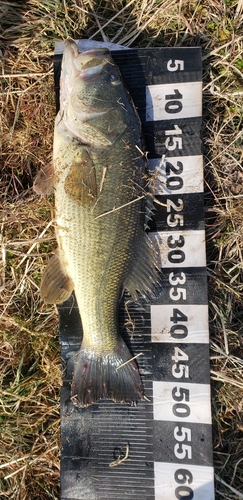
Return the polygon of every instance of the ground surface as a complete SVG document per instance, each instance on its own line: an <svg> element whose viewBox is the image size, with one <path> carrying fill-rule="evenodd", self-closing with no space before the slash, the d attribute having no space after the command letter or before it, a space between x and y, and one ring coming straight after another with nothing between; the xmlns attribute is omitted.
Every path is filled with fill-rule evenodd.
<svg viewBox="0 0 243 500"><path fill-rule="evenodd" d="M0 497L15 500L43 500L59 498L59 391L61 383L60 358L57 335L57 313L54 307L46 306L40 301L39 290L41 275L49 254L55 247L52 206L52 198L40 198L32 191L33 179L39 168L51 159L53 124L55 113L52 58L55 39L94 37L95 41L105 39L133 47L174 46L201 46L203 53L204 108L203 117L203 138L205 162L205 203L210 314L212 397L216 482L216 500L243 498L243 398L243 352L242 301L243 173L242 126L243 104L243 0L180 1L176 0L96 0L31 0L26 1L0 1L0 67L2 75L0 92L1 200L0 222L2 251L2 261L0 269L1 318L0 323L0 433Z"/></svg>

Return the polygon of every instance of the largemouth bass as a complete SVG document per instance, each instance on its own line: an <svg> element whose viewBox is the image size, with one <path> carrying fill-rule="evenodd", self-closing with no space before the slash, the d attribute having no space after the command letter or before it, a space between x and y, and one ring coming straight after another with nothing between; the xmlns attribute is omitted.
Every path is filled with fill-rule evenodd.
<svg viewBox="0 0 243 500"><path fill-rule="evenodd" d="M151 242L144 230L145 212L145 186L147 181L140 122L136 110L128 93L124 88L120 73L107 49L95 49L80 53L75 42L69 40L65 42L60 81L60 109L55 122L53 156L53 173L50 174L51 166L36 179L35 188L37 192L47 192L46 185L54 185L55 195L56 229L58 252L51 259L44 273L41 288L42 299L50 303L60 303L67 299L74 289L82 323L83 335L81 347L76 357L71 391L73 403L85 407L105 398L118 402L135 402L144 396L141 380L137 365L118 331L118 305L125 288L137 299L137 292L144 294L150 292L157 278L156 259Z"/></svg>

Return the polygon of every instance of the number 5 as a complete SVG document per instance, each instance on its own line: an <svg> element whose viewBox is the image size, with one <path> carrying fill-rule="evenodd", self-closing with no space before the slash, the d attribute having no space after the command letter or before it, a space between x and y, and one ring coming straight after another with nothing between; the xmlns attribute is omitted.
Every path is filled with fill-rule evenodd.
<svg viewBox="0 0 243 500"><path fill-rule="evenodd" d="M192 459L192 449L190 445L182 444L177 443L174 447L174 453L177 458L182 460L186 458L191 459Z"/></svg>
<svg viewBox="0 0 243 500"><path fill-rule="evenodd" d="M168 61L167 66L167 70L173 72L178 70L183 71L184 69L184 61L182 60L174 60L172 59Z"/></svg>

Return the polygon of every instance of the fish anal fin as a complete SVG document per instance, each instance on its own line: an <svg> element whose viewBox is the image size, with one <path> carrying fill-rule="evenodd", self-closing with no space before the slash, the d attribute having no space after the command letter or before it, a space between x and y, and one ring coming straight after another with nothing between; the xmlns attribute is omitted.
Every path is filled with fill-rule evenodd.
<svg viewBox="0 0 243 500"><path fill-rule="evenodd" d="M129 292L134 300L138 300L138 292L145 297L154 296L154 293L157 287L158 289L159 277L159 258L156 250L154 246L147 233L143 232L140 239L139 250L137 257L133 264L131 272L124 285L124 286Z"/></svg>
<svg viewBox="0 0 243 500"><path fill-rule="evenodd" d="M73 290L73 285L72 281L67 274L65 274L60 262L59 256L56 253L50 260L43 274L41 286L41 297L44 302L49 303L54 303L58 304L63 302L69 298Z"/></svg>
<svg viewBox="0 0 243 500"><path fill-rule="evenodd" d="M66 193L74 202L78 203L83 206L93 206L96 201L97 197L97 190L96 173L94 165L92 160L87 150L83 149L80 155L75 158L71 166L68 174L65 180L64 188Z"/></svg>
<svg viewBox="0 0 243 500"><path fill-rule="evenodd" d="M55 178L53 162L52 161L47 164L41 168L37 174L33 184L33 188L34 190L37 194L46 195L52 194L55 184Z"/></svg>
<svg viewBox="0 0 243 500"><path fill-rule="evenodd" d="M99 401L104 398L122 403L129 402L135 405L139 399L144 397L142 383L136 362L131 358L131 354L121 337L117 343L117 347L112 351L103 353L91 348L81 348L76 357L74 369L74 373L71 391L71 397L74 404L80 407L86 407Z"/></svg>

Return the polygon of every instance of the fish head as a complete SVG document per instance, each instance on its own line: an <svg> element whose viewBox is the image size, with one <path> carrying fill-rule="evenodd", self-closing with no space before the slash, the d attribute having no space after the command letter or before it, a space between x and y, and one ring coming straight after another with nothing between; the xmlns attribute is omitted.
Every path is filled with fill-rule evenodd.
<svg viewBox="0 0 243 500"><path fill-rule="evenodd" d="M65 42L60 82L60 113L64 124L69 133L76 139L83 143L96 147L104 147L113 144L119 136L121 136L130 124L132 114L131 109L133 105L129 96L123 85L122 78L119 70L113 61L108 49L104 48L98 48L83 52L79 51L77 46L74 41L69 40Z"/></svg>

